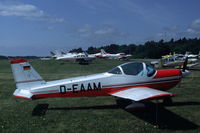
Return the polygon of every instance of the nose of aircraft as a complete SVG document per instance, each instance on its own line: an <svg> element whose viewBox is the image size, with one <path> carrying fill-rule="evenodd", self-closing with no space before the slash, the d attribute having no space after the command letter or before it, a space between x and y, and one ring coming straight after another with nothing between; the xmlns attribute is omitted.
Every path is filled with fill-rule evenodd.
<svg viewBox="0 0 200 133"><path fill-rule="evenodd" d="M157 72L155 76L153 77L156 78L160 78L171 77L178 76L182 76L182 74L181 70L177 69L166 69L164 70L157 70Z"/></svg>

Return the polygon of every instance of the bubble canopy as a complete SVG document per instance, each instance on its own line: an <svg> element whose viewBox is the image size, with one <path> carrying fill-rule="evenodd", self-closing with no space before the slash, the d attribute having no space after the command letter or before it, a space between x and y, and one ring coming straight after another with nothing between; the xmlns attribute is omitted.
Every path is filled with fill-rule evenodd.
<svg viewBox="0 0 200 133"><path fill-rule="evenodd" d="M108 71L108 73L115 74L119 74L132 75L136 75L134 76L138 75L143 76L145 73L145 71L148 77L149 77L154 75L156 71L154 68L142 62L130 62L123 64L112 69Z"/></svg>

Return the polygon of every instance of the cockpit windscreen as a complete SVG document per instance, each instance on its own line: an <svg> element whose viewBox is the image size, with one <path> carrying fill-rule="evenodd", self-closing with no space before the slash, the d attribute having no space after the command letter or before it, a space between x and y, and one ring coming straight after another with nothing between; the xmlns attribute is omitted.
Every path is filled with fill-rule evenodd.
<svg viewBox="0 0 200 133"><path fill-rule="evenodd" d="M119 67L116 67L108 71L108 73L117 74L122 74L122 73Z"/></svg>
<svg viewBox="0 0 200 133"><path fill-rule="evenodd" d="M143 63L139 62L129 62L131 63L127 63L121 66L122 69L125 74L130 75L136 75L140 74L143 70L144 68L143 67Z"/></svg>

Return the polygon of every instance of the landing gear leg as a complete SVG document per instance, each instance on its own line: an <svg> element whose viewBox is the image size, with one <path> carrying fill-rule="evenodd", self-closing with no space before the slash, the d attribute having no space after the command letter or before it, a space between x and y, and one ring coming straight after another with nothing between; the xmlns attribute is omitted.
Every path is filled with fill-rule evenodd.
<svg viewBox="0 0 200 133"><path fill-rule="evenodd" d="M172 105L173 103L172 98L170 97L168 98L163 99L163 104L166 105Z"/></svg>

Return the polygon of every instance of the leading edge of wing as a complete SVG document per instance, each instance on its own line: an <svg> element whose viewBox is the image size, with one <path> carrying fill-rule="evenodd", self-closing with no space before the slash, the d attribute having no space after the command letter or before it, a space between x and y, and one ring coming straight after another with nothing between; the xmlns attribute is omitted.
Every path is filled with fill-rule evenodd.
<svg viewBox="0 0 200 133"><path fill-rule="evenodd" d="M133 87L135 88L131 88L124 90L114 93L110 94L113 96L114 96L118 97L132 100L136 101L140 101L149 100L157 99L174 96L174 94L167 92L154 89L145 87Z"/></svg>

